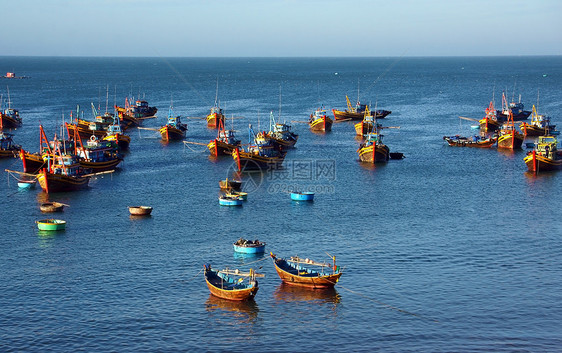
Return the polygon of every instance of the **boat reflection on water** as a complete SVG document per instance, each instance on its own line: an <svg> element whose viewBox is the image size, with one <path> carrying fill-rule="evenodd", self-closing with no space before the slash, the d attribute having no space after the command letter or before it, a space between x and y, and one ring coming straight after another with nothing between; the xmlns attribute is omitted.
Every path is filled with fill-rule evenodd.
<svg viewBox="0 0 562 353"><path fill-rule="evenodd" d="M233 252L233 255L237 266L246 265L255 262L264 258L265 257L265 253L249 253L251 254L245 253Z"/></svg>
<svg viewBox="0 0 562 353"><path fill-rule="evenodd" d="M286 302L309 301L320 303L333 304L339 304L341 301L341 296L334 287L322 288L317 288L313 289L286 284L282 282L274 292L274 297L277 302Z"/></svg>
<svg viewBox="0 0 562 353"><path fill-rule="evenodd" d="M259 308L257 304L253 299L242 301L235 301L223 299L210 295L205 303L206 307L206 311L216 313L237 321L237 324L244 323L252 323L257 319L259 312Z"/></svg>

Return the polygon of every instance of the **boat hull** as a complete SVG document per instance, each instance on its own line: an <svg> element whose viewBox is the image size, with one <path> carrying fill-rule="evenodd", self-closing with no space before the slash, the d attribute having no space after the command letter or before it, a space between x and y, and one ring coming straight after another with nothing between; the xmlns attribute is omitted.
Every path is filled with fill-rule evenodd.
<svg viewBox="0 0 562 353"><path fill-rule="evenodd" d="M214 139L207 144L207 146L210 152L210 154L216 157L224 155L231 155L233 150L240 146L238 145L231 145L217 139Z"/></svg>
<svg viewBox="0 0 562 353"><path fill-rule="evenodd" d="M204 275L209 290L212 295L223 299L235 301L244 301L253 299L257 293L259 288L256 280L255 284L246 288L232 288L234 284L225 281L217 275L215 271L211 270L205 269Z"/></svg>
<svg viewBox="0 0 562 353"><path fill-rule="evenodd" d="M222 122L223 127L224 125L224 119L225 119L223 114L215 113L211 113L213 114L209 114L206 118L207 123L207 127L213 129L218 129Z"/></svg>
<svg viewBox="0 0 562 353"><path fill-rule="evenodd" d="M163 141L180 140L182 140L185 136L185 130L180 129L170 126L165 125L167 126L164 126L159 130L161 134L162 138Z"/></svg>
<svg viewBox="0 0 562 353"><path fill-rule="evenodd" d="M56 202L45 202L40 205L40 208L41 212L46 213L62 212L64 208L64 204L63 204Z"/></svg>
<svg viewBox="0 0 562 353"><path fill-rule="evenodd" d="M526 120L531 114L533 112L529 111L520 111L519 113L515 114L513 114L513 120L516 121ZM509 117L508 118L508 114L504 114L501 110L497 110L496 113L497 119L500 121L507 121Z"/></svg>
<svg viewBox="0 0 562 353"><path fill-rule="evenodd" d="M478 142L467 140L460 140L452 139L448 137L444 137L444 139L448 144L449 146L456 147L462 147L485 148L490 148L496 143L496 139L495 138L489 139L487 139L483 141L476 141Z"/></svg>
<svg viewBox="0 0 562 353"><path fill-rule="evenodd" d="M308 276L301 276L297 274L289 272L283 269L282 263L286 261L282 259L273 258L274 265L277 272L281 280L286 284L304 287L313 288L330 288L335 286L342 274L341 272L333 274L325 275L320 275L312 277Z"/></svg>
<svg viewBox="0 0 562 353"><path fill-rule="evenodd" d="M62 220L48 219L44 220L37 221L37 225L39 230L44 231L55 231L64 230L66 226L66 221Z"/></svg>
<svg viewBox="0 0 562 353"><path fill-rule="evenodd" d="M222 206L242 206L242 205L244 201L242 198L235 198L237 199L231 198L219 198L219 204Z"/></svg>
<svg viewBox="0 0 562 353"><path fill-rule="evenodd" d="M22 150L19 154L20 159L22 160L23 166L23 171L26 173L30 173L35 174L39 172L46 164L41 155L34 153L30 153Z"/></svg>
<svg viewBox="0 0 562 353"><path fill-rule="evenodd" d="M3 129L12 129L17 128L22 125L22 122L13 118L10 116L0 113L0 128Z"/></svg>
<svg viewBox="0 0 562 353"><path fill-rule="evenodd" d="M291 193L291 200L296 201L313 201L314 199L314 193L310 192L305 192L301 193Z"/></svg>
<svg viewBox="0 0 562 353"><path fill-rule="evenodd" d="M136 216L146 216L150 215L152 211L152 207L148 206L129 206L128 209L130 214Z"/></svg>
<svg viewBox="0 0 562 353"><path fill-rule="evenodd" d="M359 159L361 162L372 163L376 163L387 162L389 159L389 149L386 145L382 144L377 146L372 145L365 147L363 147L358 151L359 155Z"/></svg>
<svg viewBox="0 0 562 353"><path fill-rule="evenodd" d="M533 151L524 158L524 162L525 162L529 171L534 172L549 171L553 171L562 170L562 159L547 158L546 156L538 154L534 151Z"/></svg>
<svg viewBox="0 0 562 353"><path fill-rule="evenodd" d="M546 136L551 135L552 131L551 127L547 127L545 128L523 122L520 126L521 131L522 131L525 136Z"/></svg>
<svg viewBox="0 0 562 353"><path fill-rule="evenodd" d="M123 160L120 158L116 158L111 160L99 162L93 162L82 160L79 161L79 163L82 168L90 170L93 173L97 173L107 171L114 171L121 162Z"/></svg>
<svg viewBox="0 0 562 353"><path fill-rule="evenodd" d="M0 158L17 158L18 154L18 150L0 150Z"/></svg>
<svg viewBox="0 0 562 353"><path fill-rule="evenodd" d="M331 131L333 123L333 120L326 116L316 119L309 124L310 126L311 131L320 132L327 132Z"/></svg>
<svg viewBox="0 0 562 353"><path fill-rule="evenodd" d="M520 149L522 145L524 139L524 135L514 132L516 133L510 133L503 135L499 136L497 141L498 145L498 148L509 149Z"/></svg>
<svg viewBox="0 0 562 353"><path fill-rule="evenodd" d="M355 124L356 135L361 136L363 136L374 130L374 126L372 122L368 122L362 121L359 123Z"/></svg>
<svg viewBox="0 0 562 353"><path fill-rule="evenodd" d="M276 157L267 157L242 151L235 149L232 153L233 159L237 162L236 164L239 171L264 171L278 168L282 165L284 158L284 154L280 156Z"/></svg>
<svg viewBox="0 0 562 353"><path fill-rule="evenodd" d="M68 176L59 174L55 174L48 172L44 171L38 175L38 181L41 187L45 192L50 193L63 192L76 191L84 189L88 187L89 177L80 177Z"/></svg>
<svg viewBox="0 0 562 353"><path fill-rule="evenodd" d="M264 253L265 251L265 244L258 246L238 246L240 245L233 244L234 250L235 252L249 254L253 254Z"/></svg>
<svg viewBox="0 0 562 353"><path fill-rule="evenodd" d="M365 116L365 112L360 112L358 113L346 111L341 111L334 109L332 109L333 114L336 121L341 120L363 120ZM382 119L386 117L387 115L391 114L391 111L383 110L378 110L375 112L371 112L375 117L377 119Z"/></svg>
<svg viewBox="0 0 562 353"><path fill-rule="evenodd" d="M494 132L501 128L501 123L496 120L492 119L485 118L480 120L479 119L479 124L481 132Z"/></svg>

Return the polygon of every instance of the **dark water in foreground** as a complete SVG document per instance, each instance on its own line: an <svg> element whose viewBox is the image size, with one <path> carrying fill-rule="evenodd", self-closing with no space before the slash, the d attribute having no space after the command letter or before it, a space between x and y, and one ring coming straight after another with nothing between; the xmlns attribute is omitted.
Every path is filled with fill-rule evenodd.
<svg viewBox="0 0 562 353"><path fill-rule="evenodd" d="M255 184L242 208L227 208L217 205L218 181L229 174L231 159L210 160L201 145L162 144L154 131L131 130L131 147L119 172L92 180L88 191L49 196L70 205L59 217L69 222L66 231L51 235L38 233L34 221L44 218L37 205L46 196L39 190L18 193L16 182L3 169L22 169L20 160L0 160L4 182L0 184L2 235L0 239L0 351L87 351L153 351L448 351L479 352L502 351L558 351L562 345L562 225L560 218L562 174L529 175L523 162L525 151L507 152L446 147L442 135L471 134L470 122L458 119L458 115L480 118L492 97L500 106L502 89L520 95L529 110L540 92L539 112L551 115L553 122L562 125L562 61L561 57L314 59L172 59L26 58L0 57L0 69L32 77L25 80L2 80L5 99L8 84L13 107L20 109L25 125L16 131L14 141L35 152L38 148L38 125L42 123L51 138L66 115L79 104L90 118L90 103L105 109L106 86L110 86L108 104L123 103L125 95L144 93L150 104L159 107L159 119L145 122L148 128L162 125L172 98L176 113L193 117L205 116L214 101L217 76L221 103L232 121L245 141L248 124L267 126L270 110L278 116L281 89L281 116L288 121L304 121L320 103L329 108L345 108L345 94L355 101L359 79L361 100L393 112L383 123L401 128L385 130L385 141L392 151L404 152L406 159L370 168L358 163L352 123L335 124L332 134L314 135L306 124L292 123L300 137L296 148L287 155L285 171L244 177ZM244 264L262 259L234 256L231 243L241 237L267 241L266 249L282 256L296 255L327 261L326 252L336 255L345 272L335 291L303 291L281 285L269 258L253 264L266 274L254 303L235 304L210 297L200 270L204 263L248 269ZM200 119L190 119L187 141L206 142L214 135ZM296 186L316 189L316 200L309 205L291 202L286 191ZM127 205L153 205L152 217L135 220L128 215Z"/></svg>

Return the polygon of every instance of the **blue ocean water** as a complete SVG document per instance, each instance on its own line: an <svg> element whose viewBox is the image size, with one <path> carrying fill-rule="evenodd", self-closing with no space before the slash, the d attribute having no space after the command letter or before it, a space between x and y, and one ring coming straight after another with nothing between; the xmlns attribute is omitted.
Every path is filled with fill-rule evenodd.
<svg viewBox="0 0 562 353"><path fill-rule="evenodd" d="M60 132L61 123L78 104L89 118L91 102L102 110L124 102L125 95L143 96L159 109L158 118L144 123L155 129L164 123L171 100L176 113L189 117L186 141L206 143L216 134L201 119L214 103L218 79L218 97L239 137L246 140L248 125L267 130L270 112L291 124L300 136L296 148L288 153L283 171L245 175L250 198L240 209L218 206L218 181L232 174L231 158L210 159L203 146L161 142L156 131L131 129L131 147L119 172L92 179L87 191L49 195L49 199L70 204L59 217L69 222L66 231L50 235L37 232L35 221L44 218L37 205L47 197L40 189L22 192L4 169L21 170L21 160L0 160L4 182L0 183L2 235L0 239L0 351L73 351L324 351L395 352L444 351L482 352L499 351L559 351L562 346L562 249L560 213L562 173L528 174L523 159L526 150L511 152L447 147L443 135L472 134L471 123L458 116L481 118L491 99L500 107L502 91L516 100L520 94L528 110L534 104L560 126L562 103L562 57L352 58L65 58L0 57L0 69L32 78L0 81L4 100L9 90L12 107L19 109L25 125L13 132L15 142L34 152L39 148L39 124L43 125L49 137ZM357 145L352 122L337 123L327 135L313 134L303 122L316 107L344 109L346 94L352 102L359 100L392 112L383 124L400 128L384 130L384 138L391 151L402 152L407 158L371 168L357 162ZM231 244L240 237L267 241L266 250L283 257L292 255L330 261L326 253L335 255L345 273L333 292L302 290L282 285L269 258L235 256ZM206 262L216 267L257 268L265 274L254 303L233 303L210 297L201 272ZM291 202L287 191L295 187L318 191L314 203ZM130 218L127 205L151 205L155 210L150 218Z"/></svg>

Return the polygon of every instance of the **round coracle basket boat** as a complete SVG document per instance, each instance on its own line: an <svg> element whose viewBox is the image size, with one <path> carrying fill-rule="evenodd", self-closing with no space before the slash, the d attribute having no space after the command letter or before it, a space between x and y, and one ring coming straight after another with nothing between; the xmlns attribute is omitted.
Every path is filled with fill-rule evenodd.
<svg viewBox="0 0 562 353"><path fill-rule="evenodd" d="M128 208L131 215L140 216L146 216L150 215L152 211L152 207L148 206L129 206Z"/></svg>
<svg viewBox="0 0 562 353"><path fill-rule="evenodd" d="M62 220L54 219L46 219L37 221L36 222L39 230L44 231L53 231L64 230L66 226L66 221Z"/></svg>
<svg viewBox="0 0 562 353"><path fill-rule="evenodd" d="M56 202L44 202L46 203L41 203L40 208L41 211L45 213L59 212L63 211L65 204L60 203Z"/></svg>

